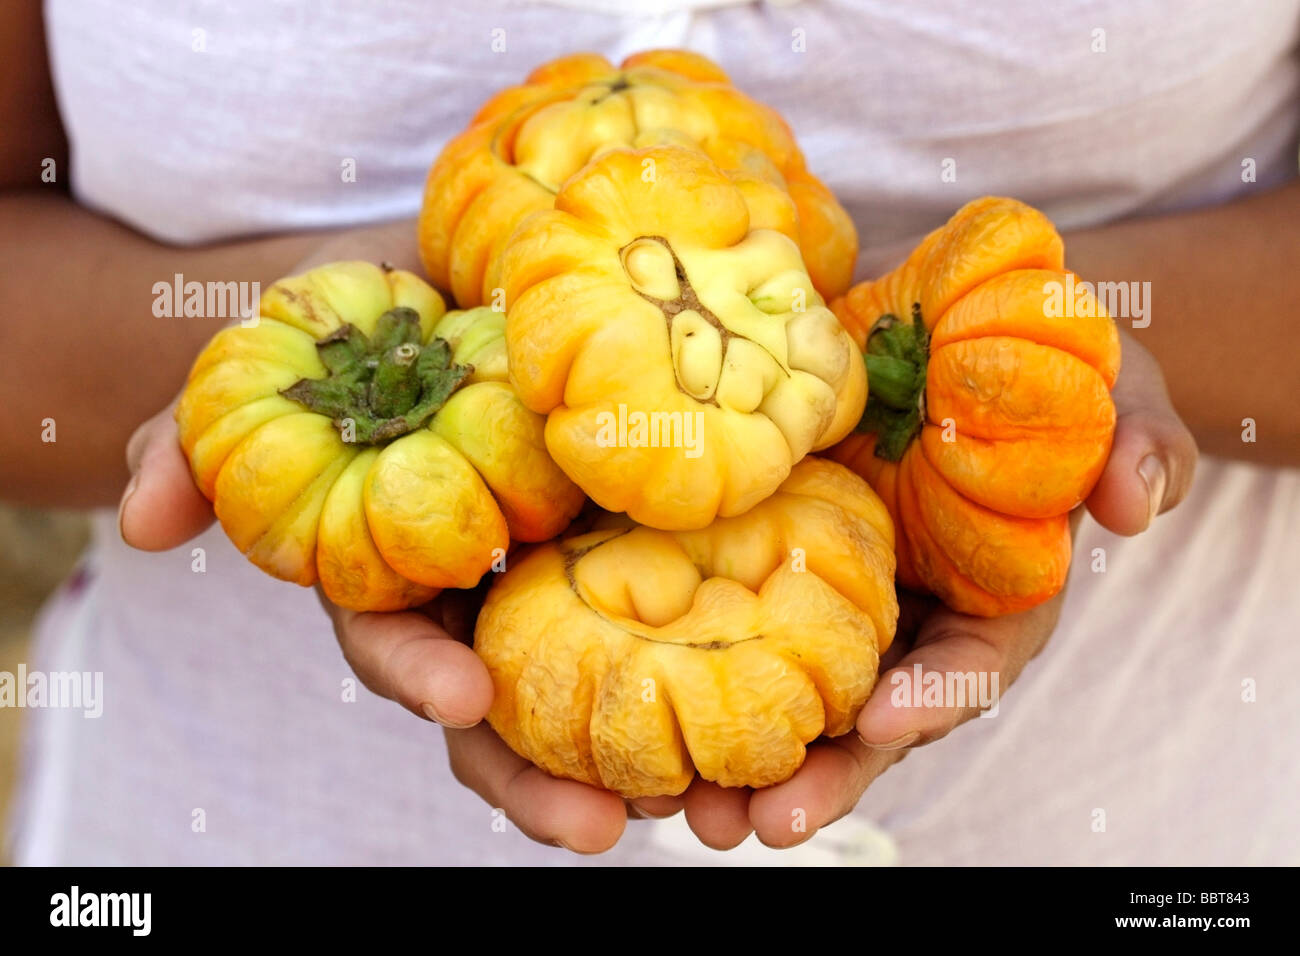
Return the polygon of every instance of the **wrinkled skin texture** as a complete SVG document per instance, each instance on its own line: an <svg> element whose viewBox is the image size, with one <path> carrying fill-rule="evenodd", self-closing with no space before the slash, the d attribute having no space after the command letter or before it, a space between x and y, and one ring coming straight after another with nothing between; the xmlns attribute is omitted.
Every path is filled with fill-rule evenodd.
<svg viewBox="0 0 1300 956"><path fill-rule="evenodd" d="M488 722L513 749L552 774L596 785L630 798L682 793L696 775L726 787L770 786L789 778L804 761L807 744L819 737L846 734L875 683L879 656L891 642L899 613L893 589L893 529L885 507L864 481L833 462L809 458L799 464L775 494L740 517L720 519L701 531L670 533L639 526L621 517L607 516L591 531L541 545L521 557L494 584L478 620L474 648L488 666L496 692Z"/></svg>
<svg viewBox="0 0 1300 956"><path fill-rule="evenodd" d="M502 274L508 307L506 335L511 376L525 405L547 416L546 443L558 465L602 507L656 528L688 531L745 511L771 494L805 454L837 442L856 424L866 398L866 371L851 339L812 287L795 244L719 168L700 152L679 146L607 153L568 182L550 210L536 213L518 228L503 257Z"/></svg>
<svg viewBox="0 0 1300 956"><path fill-rule="evenodd" d="M1093 295L1080 293L1077 315L1051 316L1049 283L1067 284L1062 242L1051 223L1039 212L1011 199L985 198L964 206L946 225L928 236L899 268L877 280L862 283L831 305L861 348L883 315L906 316L917 306L930 336L921 429L896 463L877 455L880 436L857 431L829 453L868 479L887 504L897 524L899 580L905 587L938 595L949 607L969 615L994 616L1024 610L1047 600L1063 587L1070 559L1069 511L1087 498L1105 467L1117 419L1110 393L1119 371L1120 352L1117 327Z"/></svg>
<svg viewBox="0 0 1300 956"><path fill-rule="evenodd" d="M303 585L319 584L333 602L354 610L396 610L424 603L445 587L471 587L514 540L541 541L559 532L581 506L582 496L545 454L542 418L525 408L506 379L502 317L486 309L445 315L440 296L414 274L359 262L333 263L276 283L261 297L259 322L251 327L233 326L220 332L197 358L175 412L180 441L197 484L235 545L268 574ZM447 340L453 364L474 366L472 373L429 420L400 437L373 446L345 440L334 420L281 393L301 381L328 377L317 343L349 323L370 337L381 315L396 307L409 308L419 319L419 341Z"/></svg>
<svg viewBox="0 0 1300 956"><path fill-rule="evenodd" d="M466 131L449 143L430 171L419 226L420 251L428 273L438 286L450 290L461 307L491 303L497 286L496 262L513 229L527 214L550 207L564 182L591 160L612 149L675 143L702 149L731 175L740 187L761 196L772 186L788 197L791 234L800 247L817 290L828 299L849 288L858 242L852 221L827 188L810 173L786 123L775 112L738 92L717 65L694 53L666 50L637 53L617 68L597 54L575 54L549 63L532 72L525 84L499 92L483 106Z"/></svg>

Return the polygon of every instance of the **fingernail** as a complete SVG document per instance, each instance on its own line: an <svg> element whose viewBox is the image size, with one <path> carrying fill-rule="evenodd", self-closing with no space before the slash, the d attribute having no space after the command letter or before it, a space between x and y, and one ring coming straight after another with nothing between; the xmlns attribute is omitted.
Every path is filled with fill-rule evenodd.
<svg viewBox="0 0 1300 956"><path fill-rule="evenodd" d="M119 534L123 541L129 544L126 540L123 527L123 520L126 507L129 501L137 489L139 478L139 472L132 474L124 491L119 505L118 520L118 526Z"/></svg>
<svg viewBox="0 0 1300 956"><path fill-rule="evenodd" d="M421 703L421 710L427 718L449 729L467 729L475 725L477 721L466 723L456 723L443 718L439 713L433 703L429 702Z"/></svg>
<svg viewBox="0 0 1300 956"><path fill-rule="evenodd" d="M1148 455L1143 458L1138 467L1138 472L1147 487L1149 507L1148 520L1148 527L1158 514L1163 503L1166 486L1166 473L1162 462L1154 455Z"/></svg>
<svg viewBox="0 0 1300 956"><path fill-rule="evenodd" d="M901 749L910 745L920 738L920 731L913 731L885 743L873 743L868 741L859 734L859 738L865 746L876 750L887 751Z"/></svg>

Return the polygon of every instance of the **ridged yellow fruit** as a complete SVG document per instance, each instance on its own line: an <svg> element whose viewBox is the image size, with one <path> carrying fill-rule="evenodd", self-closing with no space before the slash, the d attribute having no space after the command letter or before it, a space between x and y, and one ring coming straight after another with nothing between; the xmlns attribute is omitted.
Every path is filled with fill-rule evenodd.
<svg viewBox="0 0 1300 956"><path fill-rule="evenodd" d="M265 572L306 586L319 582L331 601L355 610L396 610L428 601L441 587L472 587L515 540L540 541L559 533L581 506L583 497L545 452L543 418L525 407L506 378L503 317L487 308L446 315L438 293L413 274L360 262L333 263L273 284L261 298L259 320L220 331L196 360L175 413L181 442L198 485L233 543Z"/></svg>
<svg viewBox="0 0 1300 956"><path fill-rule="evenodd" d="M535 213L520 225L501 259L507 311L506 335L511 377L528 407L547 415L546 444L557 463L598 504L649 526L673 530L705 527L716 517L740 514L772 493L806 453L833 444L855 427L866 398L866 370L852 340L816 292L794 242L761 218L764 214L707 155L680 146L609 152L568 181L550 210Z"/></svg>
<svg viewBox="0 0 1300 956"><path fill-rule="evenodd" d="M493 676L496 694L487 720L515 751L554 775L586 782L631 797L681 793L696 774L728 787L764 787L786 780L802 764L809 741L848 732L876 682L879 656L892 642L898 611L894 590L893 528L887 510L865 481L833 462L809 457L796 466L777 492L745 514L690 532L659 532L614 515L597 522L594 530L536 546L521 556L494 584L478 620L474 646Z"/></svg>
<svg viewBox="0 0 1300 956"><path fill-rule="evenodd" d="M786 206L792 236L798 243L816 289L828 298L841 294L849 287L858 250L853 222L827 187L811 174L786 122L774 111L739 92L717 65L697 54L679 50L657 50L635 54L618 67L594 53L562 57L535 70L524 84L497 93L480 109L467 130L448 143L429 173L419 224L420 249L428 274L463 306L492 303L497 260L514 227L530 212L551 207L564 182L589 162L614 149L677 143L703 150L756 200Z"/></svg>

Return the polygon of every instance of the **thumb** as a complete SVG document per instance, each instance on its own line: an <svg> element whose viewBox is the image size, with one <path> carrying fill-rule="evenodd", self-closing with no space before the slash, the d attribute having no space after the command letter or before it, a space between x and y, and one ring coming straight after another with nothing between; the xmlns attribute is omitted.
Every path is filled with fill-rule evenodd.
<svg viewBox="0 0 1300 956"><path fill-rule="evenodd" d="M185 456L180 446L171 405L138 427L127 444L126 457L131 476L119 505L119 530L125 542L131 546L145 551L162 551L178 546L206 529L215 519L210 505L195 485Z"/></svg>
<svg viewBox="0 0 1300 956"><path fill-rule="evenodd" d="M1048 601L1022 612L994 618L979 618L960 614L940 605L923 620L911 650L881 674L855 725L860 739L872 750L892 750L925 744L941 738L957 726L996 704L1001 694L1017 678L1029 660L1042 649L1055 627L1063 601L1063 592Z"/></svg>
<svg viewBox="0 0 1300 956"><path fill-rule="evenodd" d="M1122 330L1122 370L1112 393L1118 416L1111 453L1102 474L1086 503L1089 511L1102 526L1118 534L1131 535L1144 531L1158 514L1182 502L1191 486L1198 453L1194 439L1172 405L1158 364L1147 349Z"/></svg>

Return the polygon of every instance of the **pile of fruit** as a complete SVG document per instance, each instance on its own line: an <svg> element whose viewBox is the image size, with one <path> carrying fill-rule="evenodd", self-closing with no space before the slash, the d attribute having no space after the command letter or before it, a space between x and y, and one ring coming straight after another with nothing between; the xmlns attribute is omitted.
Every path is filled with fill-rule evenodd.
<svg viewBox="0 0 1300 956"><path fill-rule="evenodd" d="M464 310L448 312L435 288L411 273L359 262L335 263L277 283L262 297L259 322L222 331L198 358L177 411L183 448L228 537L259 567L356 610L402 610L493 575L474 639L496 685L489 723L514 750L550 772L632 796L681 793L696 774L726 786L766 786L790 777L817 736L846 734L871 691L899 614L894 582L985 617L1029 608L1061 590L1070 559L1068 512L1088 495L1110 453L1119 352L1116 328L1097 303L1063 318L1044 306L1055 283L1066 283L1062 241L1044 215L1010 198L968 203L889 274L849 289L858 245L850 216L811 173L782 117L736 90L717 66L693 53L659 50L615 66L593 54L562 58L491 98L431 168L417 234L428 277Z"/></svg>

